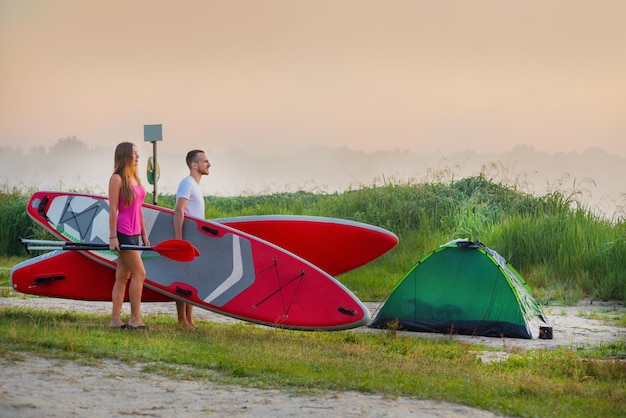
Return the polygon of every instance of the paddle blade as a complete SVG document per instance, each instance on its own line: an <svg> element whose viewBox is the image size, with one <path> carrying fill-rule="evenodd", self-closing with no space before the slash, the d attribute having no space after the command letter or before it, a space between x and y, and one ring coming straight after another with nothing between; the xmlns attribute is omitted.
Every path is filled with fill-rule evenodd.
<svg viewBox="0 0 626 418"><path fill-rule="evenodd" d="M163 242L152 247L153 250L166 257L176 261L185 262L193 261L195 257L200 255L200 253L196 247L189 242L184 240L172 239Z"/></svg>

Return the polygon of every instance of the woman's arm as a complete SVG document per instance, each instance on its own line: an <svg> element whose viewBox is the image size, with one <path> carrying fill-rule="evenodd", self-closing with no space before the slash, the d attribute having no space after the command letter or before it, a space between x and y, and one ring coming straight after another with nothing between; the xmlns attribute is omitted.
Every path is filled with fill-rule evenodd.
<svg viewBox="0 0 626 418"><path fill-rule="evenodd" d="M150 243L148 237L147 231L145 225L143 213L143 212L140 208L140 212L141 232L141 236L142 242L144 246L150 246Z"/></svg>
<svg viewBox="0 0 626 418"><path fill-rule="evenodd" d="M119 201L122 184L122 180L120 174L114 174L110 177L108 194L109 202L109 250L119 250L119 243L117 237L117 218L119 206Z"/></svg>

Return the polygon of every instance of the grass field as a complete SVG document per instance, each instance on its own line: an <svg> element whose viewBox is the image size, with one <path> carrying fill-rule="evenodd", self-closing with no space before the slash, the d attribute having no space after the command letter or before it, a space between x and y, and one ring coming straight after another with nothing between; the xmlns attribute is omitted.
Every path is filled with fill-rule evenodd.
<svg viewBox="0 0 626 418"><path fill-rule="evenodd" d="M475 351L491 349L448 339L405 338L391 331L381 334L357 334L349 332L310 333L206 322L197 333L182 333L171 326L171 318L149 317L152 330L146 333L114 333L104 327L108 320L104 315L4 308L0 312L0 357L20 361L23 352L96 363L104 357L149 364L152 371L179 379L190 378L299 392L352 390L377 394L441 400L473 406L500 414L523 416L591 417L626 417L626 341L579 349L567 347L555 350L518 350L505 361L485 364L476 359ZM538 197L480 176L447 183L383 184L328 195L305 192L252 196L206 198L206 218L269 214L291 214L335 217L365 222L385 228L399 235L400 243L394 250L368 265L337 277L363 301L381 301L418 260L441 244L458 237L478 240L502 254L524 276L541 304L573 304L582 298L626 302L626 222L619 217L609 220L598 217L575 200L576 195L555 192ZM24 209L30 191L0 189L0 296L18 296L8 288L10 266L29 257L17 242L17 236L45 237L46 233L26 216ZM159 196L160 205L173 207L173 196Z"/></svg>

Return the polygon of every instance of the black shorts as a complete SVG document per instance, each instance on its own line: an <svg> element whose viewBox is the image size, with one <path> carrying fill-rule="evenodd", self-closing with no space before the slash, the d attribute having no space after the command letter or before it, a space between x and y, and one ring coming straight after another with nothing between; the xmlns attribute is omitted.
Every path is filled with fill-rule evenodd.
<svg viewBox="0 0 626 418"><path fill-rule="evenodd" d="M122 233L118 231L117 233L118 241L120 245L124 244L125 245L140 245L139 243L140 235L127 235Z"/></svg>

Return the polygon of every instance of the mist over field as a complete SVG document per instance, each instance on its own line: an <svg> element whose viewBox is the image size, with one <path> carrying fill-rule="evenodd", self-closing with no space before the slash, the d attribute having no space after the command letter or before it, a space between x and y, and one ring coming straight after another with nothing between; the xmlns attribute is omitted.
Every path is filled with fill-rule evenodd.
<svg viewBox="0 0 626 418"><path fill-rule="evenodd" d="M507 152L489 153L464 152L424 154L403 150L368 152L353 149L318 146L288 153L257 154L243 150L234 149L221 153L207 152L212 165L209 177L204 177L201 184L205 195L229 196L278 193L302 190L323 193L329 193L388 183L448 182L482 173L488 178L533 194L540 195L554 191L561 191L595 212L610 219L624 216L626 205L626 158L611 155L598 148L591 148L583 152L547 153L528 146L518 146ZM27 190L46 189L106 194L108 180L112 171L114 145L91 147L73 136L57 141L51 148L39 147L25 150L18 146L0 147L0 185ZM157 142L157 158L161 173L157 186L157 194L174 194L179 180L189 173L184 161L186 149L175 154L159 152ZM153 154L152 143L137 143L140 154L140 175L148 191L153 190L146 177L147 158Z"/></svg>

